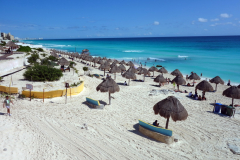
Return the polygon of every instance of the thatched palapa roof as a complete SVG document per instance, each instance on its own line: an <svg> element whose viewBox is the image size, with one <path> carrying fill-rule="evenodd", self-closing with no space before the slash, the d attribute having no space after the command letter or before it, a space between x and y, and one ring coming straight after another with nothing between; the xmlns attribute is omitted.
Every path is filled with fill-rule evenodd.
<svg viewBox="0 0 240 160"><path fill-rule="evenodd" d="M182 78L183 77L182 73L177 69L175 69L172 73L171 71L171 75L178 76L179 74Z"/></svg>

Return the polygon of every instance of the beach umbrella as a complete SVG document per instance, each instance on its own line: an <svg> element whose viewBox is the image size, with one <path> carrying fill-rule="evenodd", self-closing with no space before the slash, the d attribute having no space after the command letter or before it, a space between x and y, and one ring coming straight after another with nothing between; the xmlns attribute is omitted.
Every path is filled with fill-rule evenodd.
<svg viewBox="0 0 240 160"><path fill-rule="evenodd" d="M146 68L138 67L137 71L138 71L139 74L143 74L144 78L144 82L145 81L145 77L146 75L150 75L150 73Z"/></svg>
<svg viewBox="0 0 240 160"><path fill-rule="evenodd" d="M154 82L158 82L159 84L159 88L161 83L165 83L166 81L166 80L163 76L162 74L158 75L154 80Z"/></svg>
<svg viewBox="0 0 240 160"><path fill-rule="evenodd" d="M118 60L114 60L115 63L118 64L119 64L119 61Z"/></svg>
<svg viewBox="0 0 240 160"><path fill-rule="evenodd" d="M186 82L182 77L178 75L179 76L177 76L172 80L172 84L174 81L177 85L178 89L179 92L179 85L185 85L186 83Z"/></svg>
<svg viewBox="0 0 240 160"><path fill-rule="evenodd" d="M168 71L163 67L156 72L159 72L163 74L164 73L168 73Z"/></svg>
<svg viewBox="0 0 240 160"><path fill-rule="evenodd" d="M116 73L120 73L121 71L121 69L116 65L114 66L110 69L109 73L114 73L114 79L116 79Z"/></svg>
<svg viewBox="0 0 240 160"><path fill-rule="evenodd" d="M59 61L59 63L58 61L59 65L65 65L69 66L70 64L69 60L68 62L63 56Z"/></svg>
<svg viewBox="0 0 240 160"><path fill-rule="evenodd" d="M209 82L205 80L201 81L197 86L196 84L196 91L198 89L203 91L202 97L203 96L205 95L205 92L212 91L213 91L213 88Z"/></svg>
<svg viewBox="0 0 240 160"><path fill-rule="evenodd" d="M126 67L122 64L121 64L118 66L121 71L121 72L126 70Z"/></svg>
<svg viewBox="0 0 240 160"><path fill-rule="evenodd" d="M175 69L172 73L171 71L171 75L178 76L176 75L181 75L179 76L183 77L182 73L177 69Z"/></svg>
<svg viewBox="0 0 240 160"><path fill-rule="evenodd" d="M193 80L193 84L194 82L194 80L200 80L201 79L197 74L192 72L190 76L189 75L188 79Z"/></svg>
<svg viewBox="0 0 240 160"><path fill-rule="evenodd" d="M130 60L126 65L131 67L134 66L134 65Z"/></svg>
<svg viewBox="0 0 240 160"><path fill-rule="evenodd" d="M153 67L149 68L149 71L152 72L153 72L153 78L154 76L154 71L158 71L158 70L155 66L151 66Z"/></svg>
<svg viewBox="0 0 240 160"><path fill-rule="evenodd" d="M93 58L94 57L91 56L87 57L87 61L89 61L90 63L90 67L91 65L91 61L92 63L93 62Z"/></svg>
<svg viewBox="0 0 240 160"><path fill-rule="evenodd" d="M53 53L55 52L51 53L51 55L57 58L59 58L59 56L55 53Z"/></svg>
<svg viewBox="0 0 240 160"><path fill-rule="evenodd" d="M96 63L101 64L103 64L105 62L101 59Z"/></svg>
<svg viewBox="0 0 240 160"><path fill-rule="evenodd" d="M110 68L110 67L109 63L105 62L106 63L101 64L99 68L99 69L103 69L104 71L104 75L105 77L105 72L106 68L108 71Z"/></svg>
<svg viewBox="0 0 240 160"><path fill-rule="evenodd" d="M12 47L17 47L19 46L14 43L15 42L10 41L8 42L7 42L5 46Z"/></svg>
<svg viewBox="0 0 240 160"><path fill-rule="evenodd" d="M89 52L89 50L87 49L83 49L82 52Z"/></svg>
<svg viewBox="0 0 240 160"><path fill-rule="evenodd" d="M224 83L224 81L218 76L217 76L210 80L211 83L215 83L216 85L215 90L217 90L217 86L219 83L223 85Z"/></svg>
<svg viewBox="0 0 240 160"><path fill-rule="evenodd" d="M128 85L130 85L130 79L136 79L136 76L134 71L132 67L130 67L123 75L122 73L122 77L126 77L124 78L129 79L129 81Z"/></svg>
<svg viewBox="0 0 240 160"><path fill-rule="evenodd" d="M94 64L94 68L96 65L95 64L99 61L97 57L94 57L93 60Z"/></svg>
<svg viewBox="0 0 240 160"><path fill-rule="evenodd" d="M223 96L225 96L231 98L232 98L232 108L234 105L233 106L234 99L240 99L240 89L239 88L235 86L232 86L227 89L223 91Z"/></svg>
<svg viewBox="0 0 240 160"><path fill-rule="evenodd" d="M111 63L112 61L113 63L112 59L108 59L107 62Z"/></svg>
<svg viewBox="0 0 240 160"><path fill-rule="evenodd" d="M123 59L121 62L118 63L121 64L126 65L126 63Z"/></svg>
<svg viewBox="0 0 240 160"><path fill-rule="evenodd" d="M174 122L179 121L186 120L188 116L188 112L187 111L177 98L173 96L168 96L168 97L160 101L153 106L154 113L159 115L167 119L166 126L165 128L168 129L169 118L171 117Z"/></svg>
<svg viewBox="0 0 240 160"><path fill-rule="evenodd" d="M114 61L110 66L111 68L115 66L117 63Z"/></svg>
<svg viewBox="0 0 240 160"><path fill-rule="evenodd" d="M101 59L106 61L109 60L105 57L104 57Z"/></svg>
<svg viewBox="0 0 240 160"><path fill-rule="evenodd" d="M119 92L120 90L119 86L118 85L111 77L107 77L107 78L103 80L104 81L100 83L96 88L97 91L101 90L99 91L104 92L108 92L109 94L109 106L111 103L111 93Z"/></svg>
<svg viewBox="0 0 240 160"><path fill-rule="evenodd" d="M4 50L3 46L0 45L0 50Z"/></svg>

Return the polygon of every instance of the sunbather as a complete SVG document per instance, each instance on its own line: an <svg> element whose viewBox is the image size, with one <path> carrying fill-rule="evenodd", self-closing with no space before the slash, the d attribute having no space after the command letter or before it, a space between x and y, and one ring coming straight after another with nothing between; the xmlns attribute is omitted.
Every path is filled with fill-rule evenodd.
<svg viewBox="0 0 240 160"><path fill-rule="evenodd" d="M200 94L198 97L198 101L199 99L201 102L202 98Z"/></svg>
<svg viewBox="0 0 240 160"><path fill-rule="evenodd" d="M206 100L205 94L204 96L203 94L202 100Z"/></svg>
<svg viewBox="0 0 240 160"><path fill-rule="evenodd" d="M159 122L158 124L156 119L154 123L153 121L153 125L158 127L159 126Z"/></svg>

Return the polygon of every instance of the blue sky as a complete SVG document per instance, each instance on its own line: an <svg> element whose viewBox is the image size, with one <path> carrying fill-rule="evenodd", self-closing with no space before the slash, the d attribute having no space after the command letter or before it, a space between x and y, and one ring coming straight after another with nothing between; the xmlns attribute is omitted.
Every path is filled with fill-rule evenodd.
<svg viewBox="0 0 240 160"><path fill-rule="evenodd" d="M180 36L204 36L227 35L240 35L240 0L64 0L20 0L1 0L0 16L0 31L5 32L9 32L15 36L22 38L97 38L120 37L157 37Z"/></svg>

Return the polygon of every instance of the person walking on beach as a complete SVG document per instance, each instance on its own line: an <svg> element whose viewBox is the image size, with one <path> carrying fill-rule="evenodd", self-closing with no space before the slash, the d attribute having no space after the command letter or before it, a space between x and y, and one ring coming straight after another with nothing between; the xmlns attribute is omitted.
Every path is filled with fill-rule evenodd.
<svg viewBox="0 0 240 160"><path fill-rule="evenodd" d="M201 76L202 78L202 74L201 72Z"/></svg>
<svg viewBox="0 0 240 160"><path fill-rule="evenodd" d="M230 81L229 79L227 85L230 86L231 86Z"/></svg>
<svg viewBox="0 0 240 160"><path fill-rule="evenodd" d="M6 98L3 103L3 108L6 107L7 109L7 113L10 117L11 116L10 111L10 103L14 104L13 103L10 99L9 101L9 96L6 96Z"/></svg>
<svg viewBox="0 0 240 160"><path fill-rule="evenodd" d="M186 75L186 79L188 82L188 75Z"/></svg>
<svg viewBox="0 0 240 160"><path fill-rule="evenodd" d="M174 90L175 88L175 82L173 82Z"/></svg>

